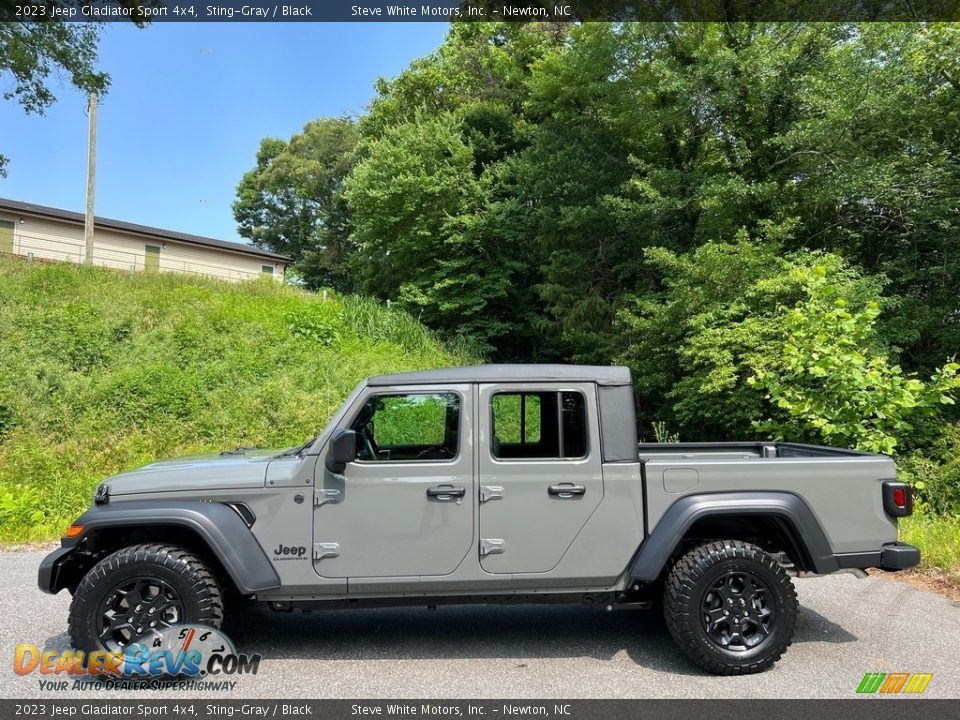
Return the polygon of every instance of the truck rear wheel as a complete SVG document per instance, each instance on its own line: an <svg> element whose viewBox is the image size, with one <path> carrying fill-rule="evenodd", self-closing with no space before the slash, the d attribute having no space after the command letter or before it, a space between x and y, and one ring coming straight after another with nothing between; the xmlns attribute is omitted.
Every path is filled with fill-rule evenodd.
<svg viewBox="0 0 960 720"><path fill-rule="evenodd" d="M71 641L74 647L88 652L95 650L119 651L144 634L174 625L193 623L219 628L223 619L222 592L214 576L198 555L177 546L162 544L141 544L123 548L106 557L90 570L80 583L72 600L68 623Z"/></svg>
<svg viewBox="0 0 960 720"><path fill-rule="evenodd" d="M677 561L668 575L664 595L664 615L671 635L691 659L709 672L726 675L756 673L771 667L786 651L792 640L798 609L796 592L788 575L776 559L755 545L739 541L726 540L708 543L692 549Z"/></svg>

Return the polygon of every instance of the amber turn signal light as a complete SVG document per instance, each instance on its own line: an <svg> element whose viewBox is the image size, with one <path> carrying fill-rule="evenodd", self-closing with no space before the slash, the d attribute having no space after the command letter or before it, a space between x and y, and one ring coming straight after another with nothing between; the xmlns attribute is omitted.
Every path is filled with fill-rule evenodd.
<svg viewBox="0 0 960 720"><path fill-rule="evenodd" d="M80 536L83 532L84 526L80 524L71 524L67 529L65 533L64 537L71 538Z"/></svg>

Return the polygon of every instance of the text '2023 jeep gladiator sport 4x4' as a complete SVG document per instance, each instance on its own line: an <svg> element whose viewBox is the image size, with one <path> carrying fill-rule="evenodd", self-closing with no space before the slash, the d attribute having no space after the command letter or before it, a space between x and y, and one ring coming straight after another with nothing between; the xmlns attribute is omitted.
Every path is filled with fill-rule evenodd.
<svg viewBox="0 0 960 720"><path fill-rule="evenodd" d="M897 542L897 518L912 513L911 488L897 479L889 457L833 448L774 442L638 444L631 377L627 368L550 365L490 365L372 377L357 387L317 439L280 453L244 450L156 463L113 477L98 485L92 506L68 530L61 547L43 559L39 574L40 589L53 594L66 587L73 595L69 619L71 641L79 650L121 650L133 641L176 623L221 624L225 594L252 597L277 610L443 603L588 602L609 610L661 603L670 633L692 659L713 673L748 673L771 667L790 645L798 601L789 575L875 567L896 570L918 564L919 550Z"/></svg>

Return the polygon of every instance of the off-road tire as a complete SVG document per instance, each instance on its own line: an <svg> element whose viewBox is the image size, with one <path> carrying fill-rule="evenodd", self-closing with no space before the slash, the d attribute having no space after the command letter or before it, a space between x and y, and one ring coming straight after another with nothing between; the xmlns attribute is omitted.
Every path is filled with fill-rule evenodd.
<svg viewBox="0 0 960 720"><path fill-rule="evenodd" d="M757 546L739 541L725 540L706 543L690 550L675 563L666 580L664 595L664 614L667 626L674 639L692 660L711 673L724 675L749 674L766 670L779 660L791 643L798 612L797 594L789 576L777 560ZM750 617L743 620L743 625L731 626L730 619L720 616L727 607L733 612L735 606L737 612L751 612ZM734 580L740 586L746 581L749 587L738 596ZM730 637L740 637L741 643L734 643ZM738 635L741 627L747 629L743 636ZM758 644L752 647L747 646L751 639ZM725 638L729 646L722 646Z"/></svg>
<svg viewBox="0 0 960 720"><path fill-rule="evenodd" d="M126 583L155 579L178 598L178 610L176 624L194 623L219 628L223 620L223 593L214 575L208 567L196 554L175 545L153 543L129 546L121 549L103 559L89 571L80 583L73 597L68 622L71 643L75 648L86 651L118 649L107 645L101 638L104 620L102 610L108 596Z"/></svg>

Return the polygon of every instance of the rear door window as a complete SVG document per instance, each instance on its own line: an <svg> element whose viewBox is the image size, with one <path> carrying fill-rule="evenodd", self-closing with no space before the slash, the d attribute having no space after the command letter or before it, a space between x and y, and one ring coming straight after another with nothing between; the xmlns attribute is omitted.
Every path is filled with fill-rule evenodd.
<svg viewBox="0 0 960 720"><path fill-rule="evenodd" d="M577 459L585 457L588 451L586 408L583 393L571 391L524 391L496 393L492 398L491 405L493 435L491 449L492 456L499 459Z"/></svg>

